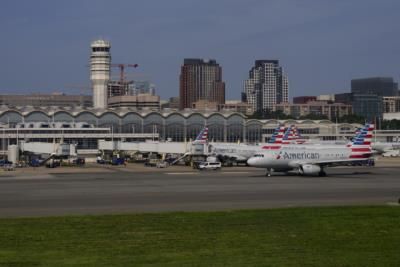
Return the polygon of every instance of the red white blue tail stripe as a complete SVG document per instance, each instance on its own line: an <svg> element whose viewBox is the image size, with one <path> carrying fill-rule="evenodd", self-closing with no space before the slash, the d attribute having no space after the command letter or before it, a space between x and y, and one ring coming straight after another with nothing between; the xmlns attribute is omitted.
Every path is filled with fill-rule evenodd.
<svg viewBox="0 0 400 267"><path fill-rule="evenodd" d="M283 144L301 144L305 143L306 140L302 139L295 125L291 125L291 126L287 128L283 137Z"/></svg>
<svg viewBox="0 0 400 267"><path fill-rule="evenodd" d="M276 128L268 143L268 145L263 146L262 149L280 149L282 145L283 141L283 137L285 132L285 127L281 125Z"/></svg>
<svg viewBox="0 0 400 267"><path fill-rule="evenodd" d="M204 127L200 133L198 135L195 140L195 142L200 143L206 143L208 140L208 127Z"/></svg>
<svg viewBox="0 0 400 267"><path fill-rule="evenodd" d="M360 129L358 134L354 138L349 146L351 149L351 154L350 158L369 158L372 154L372 148L371 143L373 135L374 127L374 125L372 124L367 123L364 127Z"/></svg>

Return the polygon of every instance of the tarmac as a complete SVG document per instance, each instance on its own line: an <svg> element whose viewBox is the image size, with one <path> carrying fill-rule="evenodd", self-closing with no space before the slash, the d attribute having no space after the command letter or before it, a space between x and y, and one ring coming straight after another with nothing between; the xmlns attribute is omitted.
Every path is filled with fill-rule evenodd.
<svg viewBox="0 0 400 267"><path fill-rule="evenodd" d="M61 167L53 169L42 168L23 168L12 171L4 171L0 173L0 217L26 217L95 214L111 214L176 211L205 211L314 206L371 205L397 205L400 197L400 159L378 159L375 167L339 167L327 169L328 177L319 177L276 174L271 177L265 177L265 170L248 167L226 167L219 171L200 171L184 166L173 166L166 168L145 167L141 164L130 164L126 166L88 165L81 167Z"/></svg>

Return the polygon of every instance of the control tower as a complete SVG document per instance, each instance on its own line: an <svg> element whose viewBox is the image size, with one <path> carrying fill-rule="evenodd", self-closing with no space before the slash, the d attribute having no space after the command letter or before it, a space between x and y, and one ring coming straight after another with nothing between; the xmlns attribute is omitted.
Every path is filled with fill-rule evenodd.
<svg viewBox="0 0 400 267"><path fill-rule="evenodd" d="M111 46L109 42L104 40L96 40L91 43L90 69L90 78L92 83L93 95L93 107L96 108L103 109L107 108L107 86L110 79L110 73L111 57L110 50Z"/></svg>

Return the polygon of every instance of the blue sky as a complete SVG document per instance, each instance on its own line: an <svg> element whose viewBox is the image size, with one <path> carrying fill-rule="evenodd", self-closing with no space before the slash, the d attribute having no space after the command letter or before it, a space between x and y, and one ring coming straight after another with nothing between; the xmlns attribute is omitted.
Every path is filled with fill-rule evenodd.
<svg viewBox="0 0 400 267"><path fill-rule="evenodd" d="M396 81L400 81L400 30L399 23L400 0L249 0L245 1L231 0L157 0L136 1L122 0L109 1L101 0L72 0L68 1L54 0L3 0L0 12L0 89L2 93L25 93L63 91L67 93L79 93L78 89L71 91L65 90L71 85L90 86L88 64L90 42L98 38L108 39L112 44L113 63L138 63L140 67L134 70L138 77L149 77L157 87L157 92L163 99L178 95L180 65L185 57L215 58L223 68L223 78L226 82L227 99L238 99L242 90L242 83L256 59L279 59L289 78L291 97L299 95L310 95L350 91L350 79L371 76L392 76Z"/></svg>

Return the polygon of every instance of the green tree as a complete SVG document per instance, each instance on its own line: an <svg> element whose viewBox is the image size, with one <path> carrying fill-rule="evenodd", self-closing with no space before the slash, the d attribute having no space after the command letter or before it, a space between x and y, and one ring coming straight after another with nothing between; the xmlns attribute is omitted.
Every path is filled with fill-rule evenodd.
<svg viewBox="0 0 400 267"><path fill-rule="evenodd" d="M272 111L269 109L264 109L266 110L257 111L252 114L254 115L249 116L249 119L277 119L281 120L294 119L294 117L286 114L279 110L280 111Z"/></svg>
<svg viewBox="0 0 400 267"><path fill-rule="evenodd" d="M383 120L381 123L381 129L386 130L399 130L400 128L400 120L394 119L392 120Z"/></svg>
<svg viewBox="0 0 400 267"><path fill-rule="evenodd" d="M355 114L351 114L349 115L345 115L339 118L338 121L338 122L343 123L355 123L364 124L366 121L364 117Z"/></svg>
<svg viewBox="0 0 400 267"><path fill-rule="evenodd" d="M325 115L319 114L310 114L312 113L308 114L304 116L300 116L299 119L304 120L326 120L329 118Z"/></svg>

